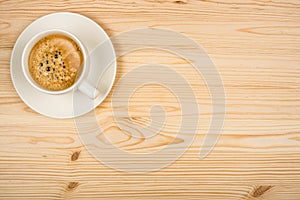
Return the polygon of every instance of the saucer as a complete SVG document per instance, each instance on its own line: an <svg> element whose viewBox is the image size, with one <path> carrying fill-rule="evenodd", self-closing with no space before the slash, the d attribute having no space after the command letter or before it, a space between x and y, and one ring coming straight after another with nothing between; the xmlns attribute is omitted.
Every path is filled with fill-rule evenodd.
<svg viewBox="0 0 300 200"><path fill-rule="evenodd" d="M33 110L43 115L54 118L71 118L83 115L91 111L101 103L106 97L110 91L114 82L116 73L116 57L114 49L110 39L103 29L98 24L86 17L78 14L65 12L61 12L44 16L31 23L20 35L16 42L12 52L10 66L11 75L14 86L21 99ZM23 74L21 60L23 50L28 41L35 35L43 31L49 30L51 29L61 29L69 32L76 36L85 46L89 55L90 70L86 79L89 83L100 91L100 95L93 99L91 99L76 89L64 94L56 95L43 93L36 89L28 82Z"/></svg>

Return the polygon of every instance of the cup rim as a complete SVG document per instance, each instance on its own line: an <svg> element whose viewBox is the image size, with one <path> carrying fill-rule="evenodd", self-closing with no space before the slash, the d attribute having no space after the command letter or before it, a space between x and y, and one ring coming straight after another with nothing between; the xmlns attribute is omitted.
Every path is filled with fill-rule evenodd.
<svg viewBox="0 0 300 200"><path fill-rule="evenodd" d="M58 29L51 29L49 30L43 31L36 34L27 42L23 50L22 55L22 67L23 73L26 79L30 84L32 86L36 89L44 93L55 95L61 94L69 92L74 89L82 82L87 70L87 56L86 49L82 43L76 36L69 32L64 30ZM39 85L32 79L30 74L28 73L26 68L28 68L28 57L32 49L37 42L44 37L45 37L52 34L62 34L70 38L75 41L77 45L79 45L83 55L83 66L82 71L79 78L76 80L74 84L67 88L62 90L48 90ZM32 47L29 49L30 45Z"/></svg>

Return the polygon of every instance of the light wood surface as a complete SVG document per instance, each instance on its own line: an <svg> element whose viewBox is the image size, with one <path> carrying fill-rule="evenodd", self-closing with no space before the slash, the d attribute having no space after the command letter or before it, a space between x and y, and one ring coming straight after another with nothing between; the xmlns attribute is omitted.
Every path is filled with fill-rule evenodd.
<svg viewBox="0 0 300 200"><path fill-rule="evenodd" d="M93 1L10 1L0 0L0 7L0 199L196 199L242 200L240 199L300 200L300 32L300 1L294 0L195 0ZM47 14L61 11L68 11L82 14L94 20L104 28L110 36L137 28L164 28L176 31L190 37L205 48L221 74L227 98L226 117L221 137L211 154L203 160L198 159L200 149L211 119L211 99L203 78L198 76L186 61L167 52L155 50L142 50L133 52L118 59L118 69L117 80L130 70L143 64L162 64L170 66L182 74L193 87L200 107L200 120L196 138L191 146L180 159L169 166L156 172L147 174L127 174L109 168L95 160L85 149L81 142L72 119L66 120L51 119L36 113L23 103L15 91L10 76L9 66L12 49L17 38L24 28L37 18ZM139 89L131 99L129 109L133 123L148 124L150 120L148 110L152 104L161 104L167 110L167 123L163 131L176 132L181 115L176 98L162 86L149 85ZM135 151L152 151L168 142L166 138L160 138L146 142L132 141L115 126L112 112L111 95L96 109L97 119L100 125L107 128L107 136L120 147L135 154Z"/></svg>

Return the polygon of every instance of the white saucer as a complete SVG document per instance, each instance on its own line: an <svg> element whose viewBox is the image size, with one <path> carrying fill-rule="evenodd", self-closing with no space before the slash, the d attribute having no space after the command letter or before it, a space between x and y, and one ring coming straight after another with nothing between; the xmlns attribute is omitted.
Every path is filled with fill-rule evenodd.
<svg viewBox="0 0 300 200"><path fill-rule="evenodd" d="M71 118L79 116L89 112L99 105L105 98L111 89L116 76L116 55L112 44L108 36L100 26L90 19L84 16L74 13L62 12L47 15L38 19L29 25L21 34L15 44L11 58L11 75L14 86L21 99L31 108L37 112L46 116L56 118ZM100 91L100 95L95 99L93 100L86 96L76 89L68 93L59 95L52 95L41 92L32 87L24 77L21 64L21 60L22 52L26 44L32 37L38 33L50 29L61 29L69 32L78 37L81 42L85 45L90 56L90 71L87 79L91 85L95 86ZM75 97L77 102L74 109L74 101Z"/></svg>

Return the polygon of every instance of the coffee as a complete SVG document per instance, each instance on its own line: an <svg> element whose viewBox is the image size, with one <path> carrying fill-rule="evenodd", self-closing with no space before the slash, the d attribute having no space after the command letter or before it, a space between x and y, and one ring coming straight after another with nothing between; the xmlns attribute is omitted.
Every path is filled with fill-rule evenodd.
<svg viewBox="0 0 300 200"><path fill-rule="evenodd" d="M28 63L29 71L33 80L39 85L44 88L48 90L56 91L65 89L73 85L80 76L82 71L84 60L82 51L75 41L68 37L64 35L60 34L54 34L45 37L39 40L33 47L29 55Z"/></svg>

